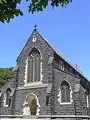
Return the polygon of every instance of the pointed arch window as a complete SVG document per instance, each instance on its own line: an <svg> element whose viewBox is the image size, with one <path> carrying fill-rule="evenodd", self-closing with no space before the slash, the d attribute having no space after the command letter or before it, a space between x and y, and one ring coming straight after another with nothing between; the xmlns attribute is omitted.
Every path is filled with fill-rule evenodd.
<svg viewBox="0 0 90 120"><path fill-rule="evenodd" d="M37 82L40 81L40 66L41 56L39 52L36 48L33 48L29 55L28 64L28 69L27 73L28 71L27 83Z"/></svg>
<svg viewBox="0 0 90 120"><path fill-rule="evenodd" d="M59 62L59 67L63 72L64 70L64 63L61 59Z"/></svg>
<svg viewBox="0 0 90 120"><path fill-rule="evenodd" d="M61 103L67 103L71 102L71 91L69 83L65 81L64 80L61 84Z"/></svg>
<svg viewBox="0 0 90 120"><path fill-rule="evenodd" d="M89 92L87 90L86 97L86 102L87 100L86 104L87 102L87 108L89 108Z"/></svg>
<svg viewBox="0 0 90 120"><path fill-rule="evenodd" d="M11 96L10 96L12 91L11 90L10 88L7 88L5 98L5 106L10 107L11 103Z"/></svg>

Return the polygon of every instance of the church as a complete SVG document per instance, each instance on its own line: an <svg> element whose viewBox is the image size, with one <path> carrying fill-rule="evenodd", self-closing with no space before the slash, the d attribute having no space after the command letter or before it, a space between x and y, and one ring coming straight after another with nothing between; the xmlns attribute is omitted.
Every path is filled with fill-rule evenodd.
<svg viewBox="0 0 90 120"><path fill-rule="evenodd" d="M54 116L54 118L57 118L57 116L82 116L87 117L79 120L90 120L86 118L90 115L90 82L82 73L79 69L68 61L52 47L51 46L40 34L36 28L35 28L32 33L30 37L22 50L19 55L17 59L17 64L15 68L13 68L13 73L14 73L12 77L7 84L1 87L0 92L0 115L12 115L33 116L43 116L45 115L50 116ZM67 119L70 120L77 120L76 119L72 118L74 119Z"/></svg>

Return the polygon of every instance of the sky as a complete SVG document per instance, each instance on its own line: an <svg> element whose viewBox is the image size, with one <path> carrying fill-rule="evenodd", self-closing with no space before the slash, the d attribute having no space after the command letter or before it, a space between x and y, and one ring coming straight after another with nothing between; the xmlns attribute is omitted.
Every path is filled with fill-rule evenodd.
<svg viewBox="0 0 90 120"><path fill-rule="evenodd" d="M16 60L19 54L30 36L34 28L34 26L36 23L38 27L37 28L40 34L55 48L58 52L63 54L69 61L75 65L77 64L77 67L84 73L86 77L90 80L90 0L84 1L86 0L75 0L65 8L58 7L58 8L53 9L49 6L42 12L38 12L34 14L28 13L27 5L25 2L25 0L23 0L21 6L20 6L24 13L24 16L22 17L16 17L8 23L0 23L0 67L11 67L16 65Z"/></svg>

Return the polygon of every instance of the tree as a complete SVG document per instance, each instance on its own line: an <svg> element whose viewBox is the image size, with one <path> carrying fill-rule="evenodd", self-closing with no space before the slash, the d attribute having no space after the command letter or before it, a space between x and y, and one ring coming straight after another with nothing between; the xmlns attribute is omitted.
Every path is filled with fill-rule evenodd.
<svg viewBox="0 0 90 120"><path fill-rule="evenodd" d="M13 74L12 69L8 68L0 68L0 85L3 85L7 83L10 78L11 78Z"/></svg>
<svg viewBox="0 0 90 120"><path fill-rule="evenodd" d="M21 15L22 17L23 13L20 8L17 7L18 4L22 4L21 3L22 0L0 0L0 21L4 23L5 21L9 22L11 18L15 18L13 17ZM52 8L57 7L61 5L63 7L67 5L69 3L73 1L71 0L24 0L29 3L28 9L30 13L31 12L32 13L42 11L50 4L52 7Z"/></svg>

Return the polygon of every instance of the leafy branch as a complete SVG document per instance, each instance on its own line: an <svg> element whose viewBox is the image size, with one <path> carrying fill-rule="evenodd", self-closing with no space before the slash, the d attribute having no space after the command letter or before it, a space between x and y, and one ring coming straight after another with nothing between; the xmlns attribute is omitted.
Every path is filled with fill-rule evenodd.
<svg viewBox="0 0 90 120"><path fill-rule="evenodd" d="M23 11L17 7L18 4L21 5L21 1L23 0L0 0L0 21L4 23L5 21L9 22L11 18L12 20L15 16L19 16L19 15L23 16ZM72 0L24 0L29 3L28 10L28 11L32 13L37 12L43 11L49 4L53 7L51 8L59 7L59 6L63 7L67 6L71 1L72 3Z"/></svg>

